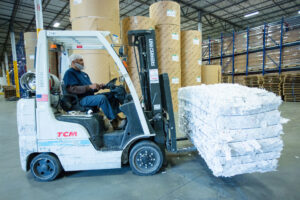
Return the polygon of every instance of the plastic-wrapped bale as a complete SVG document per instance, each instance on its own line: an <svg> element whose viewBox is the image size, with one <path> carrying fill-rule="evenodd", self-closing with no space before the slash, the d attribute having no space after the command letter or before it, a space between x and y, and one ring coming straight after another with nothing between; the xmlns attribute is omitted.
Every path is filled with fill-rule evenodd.
<svg viewBox="0 0 300 200"><path fill-rule="evenodd" d="M283 147L283 143L280 135L283 134L282 127L282 123L289 121L281 117L278 107L282 102L280 98L273 93L257 88L251 88L235 84L217 84L213 85L206 85L185 87L180 89L178 94L179 106L179 128L182 133L186 133L193 143L204 160L215 176L219 176L228 177L240 174L256 172L266 172L276 170L277 164Z"/></svg>

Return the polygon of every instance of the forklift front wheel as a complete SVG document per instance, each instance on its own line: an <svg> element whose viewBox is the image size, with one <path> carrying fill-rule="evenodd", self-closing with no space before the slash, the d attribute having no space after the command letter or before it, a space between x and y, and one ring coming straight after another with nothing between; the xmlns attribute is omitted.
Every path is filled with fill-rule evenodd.
<svg viewBox="0 0 300 200"><path fill-rule="evenodd" d="M162 166L163 160L163 155L160 148L153 142L149 141L143 141L138 143L134 146L130 152L129 162L133 173L139 175L145 176L150 175L152 175L158 172Z"/></svg>
<svg viewBox="0 0 300 200"><path fill-rule="evenodd" d="M31 172L35 179L42 182L51 181L53 180L61 173L62 169L60 162L55 156L48 154L44 153L36 156L31 162L30 166Z"/></svg>

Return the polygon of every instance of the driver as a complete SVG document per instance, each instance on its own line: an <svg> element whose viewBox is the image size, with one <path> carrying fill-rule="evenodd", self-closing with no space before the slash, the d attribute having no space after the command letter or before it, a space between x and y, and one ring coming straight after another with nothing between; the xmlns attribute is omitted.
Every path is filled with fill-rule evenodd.
<svg viewBox="0 0 300 200"><path fill-rule="evenodd" d="M85 107L89 106L90 107L96 107L101 108L104 113L109 120L114 129L120 129L124 127L126 122L124 119L122 119L117 115L120 111L118 103L112 102L112 105L106 96L102 94L98 94L94 95L94 93L104 88L105 85L103 84L92 83L87 73L83 72L84 66L84 62L82 56L78 54L73 54L68 58L71 64L69 69L65 73L63 79L64 84L66 87L68 93L77 95L80 100L80 105Z"/></svg>

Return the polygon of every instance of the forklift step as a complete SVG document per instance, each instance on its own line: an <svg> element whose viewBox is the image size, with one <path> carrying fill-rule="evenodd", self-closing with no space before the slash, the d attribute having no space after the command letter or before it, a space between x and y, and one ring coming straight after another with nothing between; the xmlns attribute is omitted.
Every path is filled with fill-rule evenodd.
<svg viewBox="0 0 300 200"><path fill-rule="evenodd" d="M176 153L181 153L192 152L197 151L197 148L194 146L189 146L191 147L178 148Z"/></svg>

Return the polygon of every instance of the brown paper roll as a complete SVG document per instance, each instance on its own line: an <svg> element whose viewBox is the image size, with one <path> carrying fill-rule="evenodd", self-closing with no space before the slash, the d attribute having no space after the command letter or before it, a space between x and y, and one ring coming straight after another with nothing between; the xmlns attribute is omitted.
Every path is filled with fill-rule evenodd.
<svg viewBox="0 0 300 200"><path fill-rule="evenodd" d="M70 18L73 19L79 17L94 16L109 17L114 19L119 19L119 0L70 0Z"/></svg>
<svg viewBox="0 0 300 200"><path fill-rule="evenodd" d="M180 6L178 3L171 1L161 1L156 3L155 3L150 6L150 19L151 17L154 21L156 25L180 25Z"/></svg>
<svg viewBox="0 0 300 200"><path fill-rule="evenodd" d="M107 52L106 52L102 50L74 50L74 54L79 54L83 56L84 64L85 68L84 71L88 74L90 78L92 83L107 83L110 79L110 59L111 59Z"/></svg>
<svg viewBox="0 0 300 200"><path fill-rule="evenodd" d="M122 42L124 45L128 45L128 39L127 35L129 30L150 30L155 28L153 20L147 17L139 16L134 16L130 17L127 17L122 20ZM125 51L127 55L128 72L131 78L137 92L138 96L141 96L141 91L138 73L136 62L134 54L134 47L126 46ZM136 52L138 63L139 65L139 62L138 51L136 47Z"/></svg>
<svg viewBox="0 0 300 200"><path fill-rule="evenodd" d="M109 0L111 1L103 0L70 0L70 16L72 24L72 30L88 30L109 31L119 37L119 41L114 43L120 43L120 31L119 0ZM115 66L114 62L112 58L107 52L103 51L88 51L86 50L79 53L83 55L87 67L86 71L91 78L92 82L103 83L107 82L113 78L118 77L118 72L114 66ZM106 39L111 43L113 42L109 36ZM95 68L94 65L100 66ZM117 47L115 50L118 51Z"/></svg>
<svg viewBox="0 0 300 200"><path fill-rule="evenodd" d="M155 25L154 21L150 18L149 17L137 16L130 16L132 17L127 17L122 20L122 40L123 44L127 45L128 43L128 35L127 35L129 30L153 30L155 29Z"/></svg>
<svg viewBox="0 0 300 200"><path fill-rule="evenodd" d="M72 21L72 30L91 30L106 31L110 31L111 34L116 34L118 37L120 37L120 31L119 22L113 21L113 19L112 18L100 17L80 17L78 18L74 18ZM120 42L120 38L119 38L119 42Z"/></svg>
<svg viewBox="0 0 300 200"><path fill-rule="evenodd" d="M170 85L173 102L173 110L177 110L178 106L177 93L178 90L181 86L181 59L180 38L181 40L180 33L180 26L176 25L158 25L155 27L156 37L157 53L159 73L168 73L170 81Z"/></svg>
<svg viewBox="0 0 300 200"><path fill-rule="evenodd" d="M201 50L202 52L201 45L202 47L201 33L198 31L182 31L181 34L181 68L182 86L188 86L197 85L201 84L201 67L202 59Z"/></svg>

